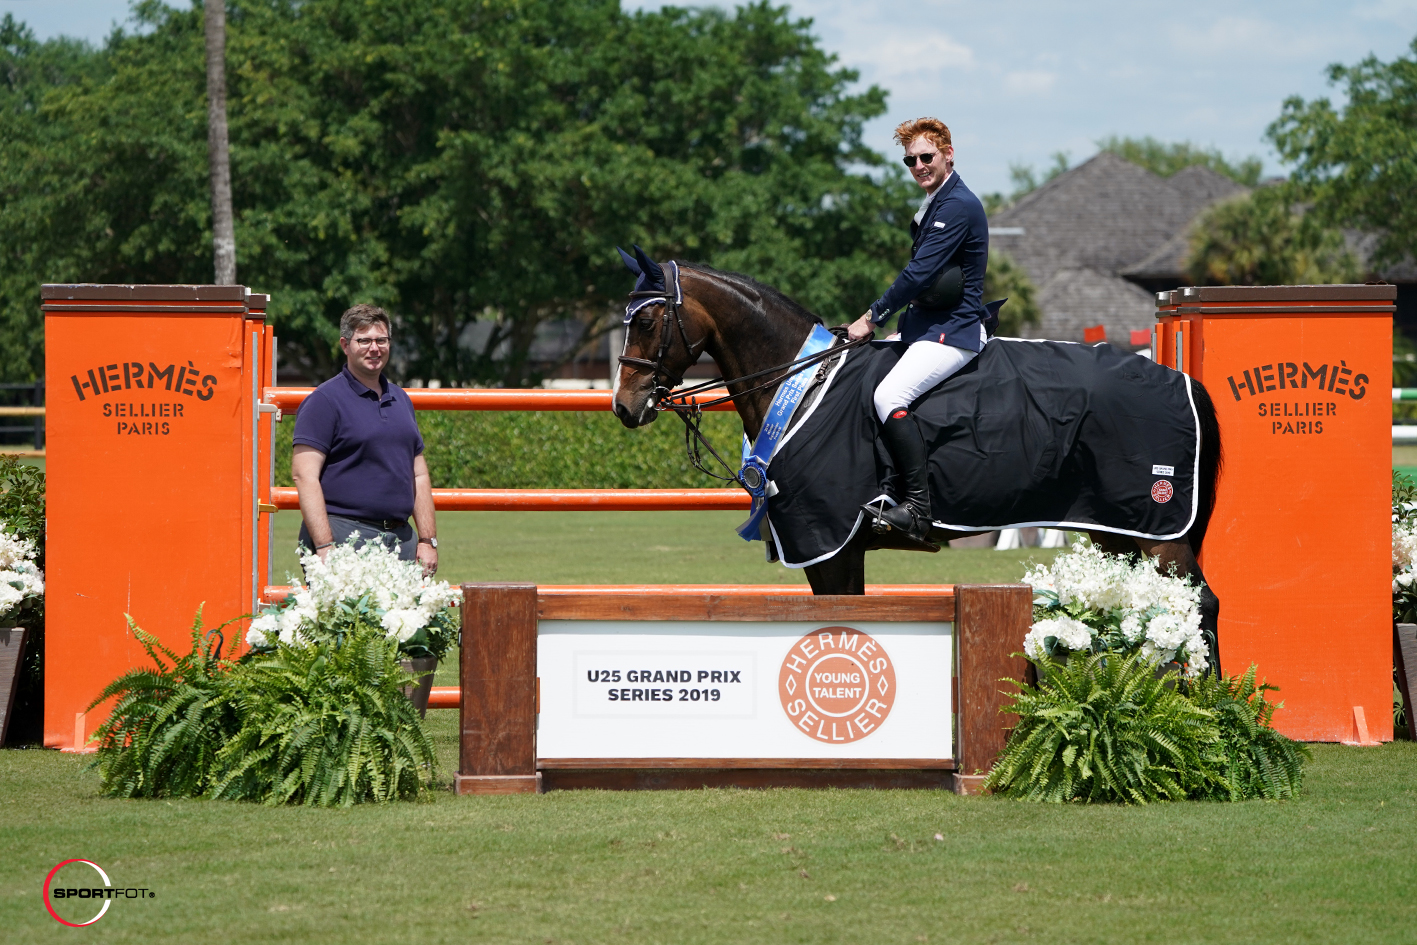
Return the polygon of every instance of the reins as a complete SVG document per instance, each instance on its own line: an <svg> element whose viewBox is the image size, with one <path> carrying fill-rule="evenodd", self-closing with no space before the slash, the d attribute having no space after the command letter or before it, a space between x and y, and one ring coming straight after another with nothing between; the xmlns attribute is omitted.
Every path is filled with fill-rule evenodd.
<svg viewBox="0 0 1417 945"><path fill-rule="evenodd" d="M702 352L690 341L676 300L678 285L672 293L667 285L663 291L650 289L630 292L630 300L664 297L659 348L655 360L620 356L619 363L651 370L656 384L653 394L657 411L672 410L685 425L685 448L691 466L718 481L733 482L751 492L738 473L722 457L703 434L700 426L703 410L739 398L773 387L809 366L835 358L849 349L867 343L871 338L844 341L825 350L728 381L720 376L686 388L674 389L683 382L683 376L671 374L664 363L672 343L670 331L673 322L689 356L688 365L694 364ZM752 381L778 372L782 374L755 386L702 403L691 400L696 394L722 386ZM727 475L721 475L704 466L704 448ZM824 381L826 365L822 364L813 383ZM844 329L830 329L840 337Z"/></svg>

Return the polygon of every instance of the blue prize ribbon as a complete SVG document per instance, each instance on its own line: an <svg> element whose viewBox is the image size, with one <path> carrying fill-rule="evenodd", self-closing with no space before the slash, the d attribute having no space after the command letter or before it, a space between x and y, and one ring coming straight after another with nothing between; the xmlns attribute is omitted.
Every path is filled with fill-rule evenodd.
<svg viewBox="0 0 1417 945"><path fill-rule="evenodd" d="M793 415L815 374L815 365L806 365L782 382L771 403L761 431L755 442L750 445L745 436L742 467L738 476L753 499L748 519L736 531L745 541L766 540L768 498L767 493L768 481L767 472L776 449L787 429ZM811 331L794 361L825 351L835 343L836 337L820 324Z"/></svg>

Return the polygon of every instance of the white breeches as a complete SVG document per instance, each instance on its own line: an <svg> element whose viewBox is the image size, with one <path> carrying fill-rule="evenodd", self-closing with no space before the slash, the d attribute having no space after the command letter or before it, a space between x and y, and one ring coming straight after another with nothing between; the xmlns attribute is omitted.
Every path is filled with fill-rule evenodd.
<svg viewBox="0 0 1417 945"><path fill-rule="evenodd" d="M882 423L894 410L906 407L921 395L961 369L977 356L976 352L921 339L911 344L896 365L880 383L874 393L874 405L878 419Z"/></svg>

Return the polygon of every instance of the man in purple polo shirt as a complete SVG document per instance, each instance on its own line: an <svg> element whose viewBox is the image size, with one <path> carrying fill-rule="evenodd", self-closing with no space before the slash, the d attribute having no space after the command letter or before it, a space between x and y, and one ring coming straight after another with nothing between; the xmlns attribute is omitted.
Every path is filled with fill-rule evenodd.
<svg viewBox="0 0 1417 945"><path fill-rule="evenodd" d="M354 536L358 544L377 539L406 560L419 560L428 575L436 572L438 564L435 515L428 467L423 452L424 446L407 393L382 376L390 354L390 322L383 309L362 303L351 308L341 316L339 343L348 360L341 373L318 387L301 405L296 420L292 471L303 519L299 535L300 545L324 558L332 546ZM417 528L418 542L407 520L412 513Z"/></svg>

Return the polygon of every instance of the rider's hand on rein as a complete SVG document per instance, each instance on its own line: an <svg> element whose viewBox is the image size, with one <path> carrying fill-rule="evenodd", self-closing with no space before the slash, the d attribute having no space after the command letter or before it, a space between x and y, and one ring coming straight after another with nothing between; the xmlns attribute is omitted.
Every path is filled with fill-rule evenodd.
<svg viewBox="0 0 1417 945"><path fill-rule="evenodd" d="M855 322L847 326L848 337L853 341L857 341L874 336L874 326L871 320L871 314L869 310Z"/></svg>

